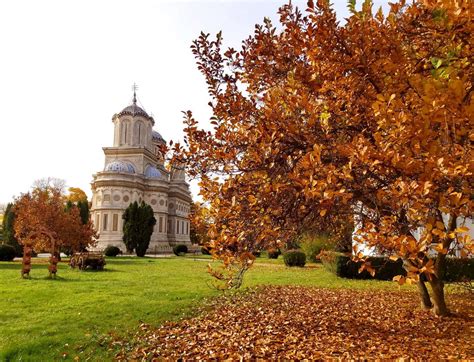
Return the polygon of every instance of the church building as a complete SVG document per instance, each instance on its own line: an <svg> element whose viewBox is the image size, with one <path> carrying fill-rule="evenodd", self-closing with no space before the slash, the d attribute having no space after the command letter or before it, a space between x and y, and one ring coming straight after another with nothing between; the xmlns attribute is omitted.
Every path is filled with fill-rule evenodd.
<svg viewBox="0 0 474 362"><path fill-rule="evenodd" d="M105 160L104 169L93 175L93 180L91 184L93 194L92 198L91 217L95 227L99 234L97 249L102 250L110 244L118 247L125 253L125 246L122 240L123 234L122 230L123 224L122 216L126 208L136 200L139 204L143 201L153 208L156 224L150 242L148 253L170 253L175 244L185 244L190 246L190 225L188 217L192 200L188 184L185 180L185 169L173 167L169 172L165 167L163 154L160 146L166 143L161 134L152 129L155 124L154 119L138 106L135 92L134 91L133 103L111 118L114 125L114 138L113 147L104 147Z"/></svg>

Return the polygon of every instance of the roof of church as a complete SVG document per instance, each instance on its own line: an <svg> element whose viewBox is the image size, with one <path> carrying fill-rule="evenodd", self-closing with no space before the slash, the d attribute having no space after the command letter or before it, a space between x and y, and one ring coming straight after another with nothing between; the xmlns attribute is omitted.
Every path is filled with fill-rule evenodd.
<svg viewBox="0 0 474 362"><path fill-rule="evenodd" d="M127 115L133 115L131 116L139 115L143 116L147 118L151 118L142 108L138 106L134 103L134 104L128 106L123 109L118 115L118 116Z"/></svg>
<svg viewBox="0 0 474 362"><path fill-rule="evenodd" d="M136 104L137 102L136 94L135 89L134 87L133 103L130 105L126 107L120 112L119 111L118 116L127 115L131 115L132 117L138 115L142 116L149 119L153 121L153 117L149 116L146 112L145 110L144 110Z"/></svg>
<svg viewBox="0 0 474 362"><path fill-rule="evenodd" d="M166 143L166 142L160 133L154 130L153 130L152 134L152 138L155 142L155 140L158 141L165 143Z"/></svg>

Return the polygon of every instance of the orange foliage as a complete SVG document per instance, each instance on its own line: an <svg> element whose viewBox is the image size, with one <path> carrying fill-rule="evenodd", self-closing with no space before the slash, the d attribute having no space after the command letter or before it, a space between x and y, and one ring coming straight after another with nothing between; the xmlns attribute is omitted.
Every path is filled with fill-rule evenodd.
<svg viewBox="0 0 474 362"><path fill-rule="evenodd" d="M474 161L472 143L474 139L473 47L472 43L474 2L470 1L435 0L417 1L407 6L403 0L391 5L389 14L373 13L368 0L359 12L352 8L352 14L342 26L327 1L309 1L305 15L288 4L280 9L281 31L276 29L267 18L243 44L240 52L234 49L222 50L222 37L219 32L215 41L203 33L192 46L199 68L206 78L211 98L213 132L201 130L190 111L185 114L186 147L174 144L175 157L187 163L190 174L200 178L201 194L209 203L213 222L209 230L214 253L228 265L238 262L244 267L251 261L241 257L250 251L281 245L291 240L302 228L323 229L335 219L353 213L359 225L359 237L364 243L392 256L406 260L409 282L420 282L420 275L424 273L432 284L436 308L445 309L444 302L438 307L437 297L444 299L441 278L443 258L455 247L465 256L474 252L474 243L456 223L457 218L473 216ZM432 252L439 260L432 266L426 256ZM413 230L423 230L420 238L413 237Z"/></svg>
<svg viewBox="0 0 474 362"><path fill-rule="evenodd" d="M58 251L60 246L70 247L73 251L78 251L85 247L95 243L96 234L90 222L83 225L77 207L72 207L68 212L65 207L65 198L59 189L53 187L35 188L32 192L24 194L15 201L15 210L16 218L14 227L16 236L21 244L31 246L36 252L45 251L53 253ZM50 242L54 238L54 245Z"/></svg>
<svg viewBox="0 0 474 362"><path fill-rule="evenodd" d="M76 203L80 201L87 201L87 195L81 188L71 187L67 189L69 193L67 196L67 200L73 202L71 203Z"/></svg>
<svg viewBox="0 0 474 362"><path fill-rule="evenodd" d="M196 317L166 323L158 327L142 324L133 336L115 336L109 346L114 349L121 348L115 358L120 361L137 360L258 360L268 361L283 360L470 360L474 357L473 338L471 331L474 326L474 300L466 294L454 295L455 306L466 311L453 318L440 318L417 309L411 293L399 291L394 292L370 290L366 291L343 289L322 289L288 286L267 286L250 292L226 295L213 303L211 311L207 305Z"/></svg>

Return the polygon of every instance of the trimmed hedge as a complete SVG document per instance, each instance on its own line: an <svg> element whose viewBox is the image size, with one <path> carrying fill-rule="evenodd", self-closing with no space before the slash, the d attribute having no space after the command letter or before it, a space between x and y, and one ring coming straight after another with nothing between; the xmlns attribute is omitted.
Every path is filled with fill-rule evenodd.
<svg viewBox="0 0 474 362"><path fill-rule="evenodd" d="M267 252L268 258L273 259L277 259L278 257L281 253L282 252L278 249L269 249Z"/></svg>
<svg viewBox="0 0 474 362"><path fill-rule="evenodd" d="M187 253L188 251L188 247L186 245L182 244L178 244L173 247L173 253L177 256L181 256Z"/></svg>
<svg viewBox="0 0 474 362"><path fill-rule="evenodd" d="M15 259L16 252L15 248L13 246L6 244L1 244L0 247L0 261L13 261L14 257Z"/></svg>
<svg viewBox="0 0 474 362"><path fill-rule="evenodd" d="M388 280L392 280L395 275L406 275L406 271L403 268L403 264L402 260L393 261L384 257L368 257L366 261L370 261L372 266L376 271L374 278L365 270L360 273L358 271L363 262L353 262L349 256L339 255L336 258L336 275L340 277L351 279L367 279Z"/></svg>
<svg viewBox="0 0 474 362"><path fill-rule="evenodd" d="M285 265L291 267L295 266L299 267L303 267L306 263L306 257L305 253L299 250L289 250L283 254L283 257Z"/></svg>
<svg viewBox="0 0 474 362"><path fill-rule="evenodd" d="M467 258L463 259L459 258L446 258L446 269L445 274L443 279L446 281L451 282L469 280L474 280L474 258L467 259Z"/></svg>
<svg viewBox="0 0 474 362"><path fill-rule="evenodd" d="M120 254L122 254L122 251L117 247L112 245L108 245L104 250L104 255L110 257L115 257Z"/></svg>
<svg viewBox="0 0 474 362"><path fill-rule="evenodd" d="M369 257L367 259L376 270L375 276L373 277L365 270L359 274L358 270L363 262L353 262L349 256L339 255L336 258L336 275L340 277L351 279L367 279L388 280L392 280L395 275L402 275L406 276L406 272L403 266L402 260L393 261L384 257ZM443 280L450 282L460 281L465 279L474 280L474 259L446 258L446 272Z"/></svg>

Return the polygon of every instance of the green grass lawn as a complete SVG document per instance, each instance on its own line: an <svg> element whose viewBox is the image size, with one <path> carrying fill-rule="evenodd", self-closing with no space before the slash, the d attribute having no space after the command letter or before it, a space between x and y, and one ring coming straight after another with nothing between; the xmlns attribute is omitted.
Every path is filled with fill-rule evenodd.
<svg viewBox="0 0 474 362"><path fill-rule="evenodd" d="M189 315L195 306L202 304L204 298L219 295L217 291L209 287L212 278L206 272L207 263L212 260L195 260L191 258L108 258L105 272L83 272L72 270L64 263L60 263L57 280L47 279L47 265L33 265L30 280L20 279L20 263L0 262L0 284L1 288L0 305L0 360L50 360L71 359L78 355L82 359L106 360L111 358L111 353L97 343L108 332L124 334L137 328L140 322L158 325L164 321ZM396 288L392 282L346 280L338 278L317 265L310 265L304 268L286 268L280 259L275 261L261 257L245 277L244 287L266 284L287 285L306 285L333 288Z"/></svg>

